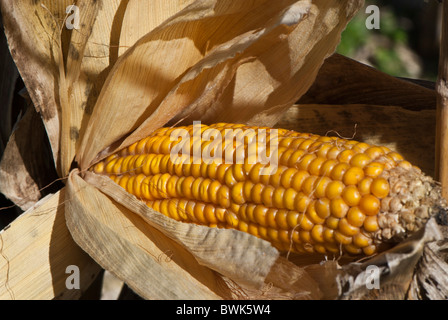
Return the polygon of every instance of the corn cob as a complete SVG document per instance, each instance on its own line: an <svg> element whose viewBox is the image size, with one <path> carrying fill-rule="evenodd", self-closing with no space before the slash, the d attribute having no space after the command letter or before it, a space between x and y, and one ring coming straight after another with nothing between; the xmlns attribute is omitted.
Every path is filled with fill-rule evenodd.
<svg viewBox="0 0 448 320"><path fill-rule="evenodd" d="M220 138L188 141L188 154L178 155L179 150L187 144L181 138L172 139L175 131L184 130L190 137L194 137L196 127L161 128L142 140L96 164L91 170L98 174L107 175L128 192L145 202L150 207L167 216L180 221L221 228L234 228L269 241L281 251L304 253L371 255L383 250L392 242L400 241L408 235L422 227L427 220L438 213L445 204L440 194L440 186L397 153L387 148L341 138L321 136L279 129L275 135L267 134L259 140L260 132L269 128L220 123L209 126L203 125L197 127L200 135L212 130L221 133ZM275 170L263 175L261 170L269 167L273 163L251 162L249 157L264 144L266 153L274 154L274 150L269 143L275 141L278 154ZM215 157L214 162L206 161L203 156L206 151ZM237 132L232 139L227 139L229 131ZM242 156L243 162L237 162L238 156ZM250 149L255 144L257 149Z"/></svg>

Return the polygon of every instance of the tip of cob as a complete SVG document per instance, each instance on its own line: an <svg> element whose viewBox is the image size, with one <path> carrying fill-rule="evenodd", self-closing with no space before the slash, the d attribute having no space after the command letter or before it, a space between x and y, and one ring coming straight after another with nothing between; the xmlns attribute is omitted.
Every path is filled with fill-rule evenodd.
<svg viewBox="0 0 448 320"><path fill-rule="evenodd" d="M378 215L378 224L380 228L374 235L376 242L399 242L403 240L411 234L422 228L431 217L435 217L442 225L447 218L447 205L446 201L441 194L441 186L434 180L430 177L425 175L416 167L405 168L399 167L395 167L388 171L383 172L382 177L388 180L390 187L389 195L381 200L381 209Z"/></svg>

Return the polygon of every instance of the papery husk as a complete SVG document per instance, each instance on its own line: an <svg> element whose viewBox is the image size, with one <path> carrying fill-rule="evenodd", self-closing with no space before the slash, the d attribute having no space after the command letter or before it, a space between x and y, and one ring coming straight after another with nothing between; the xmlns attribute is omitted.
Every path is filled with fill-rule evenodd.
<svg viewBox="0 0 448 320"><path fill-rule="evenodd" d="M33 206L6 228L0 232L0 300L26 300L79 299L100 273L101 269L97 263L92 259L75 243L66 227L64 212L65 190L63 189L55 194L47 196ZM68 266L75 266L79 268L79 289L71 289L67 287L66 281L71 274L66 272Z"/></svg>
<svg viewBox="0 0 448 320"><path fill-rule="evenodd" d="M73 3L69 0L47 1L20 1L2 0L0 3L4 26L11 54L23 80L28 88L32 88L29 92L37 111L41 114L45 125L52 149L55 165L59 157L61 124L60 120L58 96L57 92L59 72L55 59L58 55L59 50L58 43L67 43L67 32L61 34L55 20L65 17L66 7Z"/></svg>

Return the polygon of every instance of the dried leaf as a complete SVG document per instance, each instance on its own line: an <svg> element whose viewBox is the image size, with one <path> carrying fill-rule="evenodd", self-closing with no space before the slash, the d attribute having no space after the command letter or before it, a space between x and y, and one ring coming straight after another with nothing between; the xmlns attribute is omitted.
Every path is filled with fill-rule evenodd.
<svg viewBox="0 0 448 320"><path fill-rule="evenodd" d="M43 199L17 219L8 227L0 232L0 250L1 254L0 265L0 299L35 300L66 299L79 299L84 292L100 272L100 267L80 248L76 245L67 229L64 216L64 208L65 190ZM68 275L66 271L68 266L75 266L79 268L79 277L80 290L68 290L66 283Z"/></svg>
<svg viewBox="0 0 448 320"><path fill-rule="evenodd" d="M29 93L37 110L42 116L49 138L55 162L59 159L60 135L61 129L60 125L59 102L55 89L58 85L59 69L55 59L64 40L61 40L61 32L57 23L59 18L62 22L66 14L66 7L71 4L71 0L45 1L19 1L5 0L0 2L4 25L11 53L14 60L27 87L32 88Z"/></svg>

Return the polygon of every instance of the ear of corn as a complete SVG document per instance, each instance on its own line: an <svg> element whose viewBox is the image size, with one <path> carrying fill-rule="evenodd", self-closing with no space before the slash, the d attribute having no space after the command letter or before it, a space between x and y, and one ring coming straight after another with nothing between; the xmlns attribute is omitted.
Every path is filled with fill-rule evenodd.
<svg viewBox="0 0 448 320"><path fill-rule="evenodd" d="M215 124L210 126L171 128L161 128L148 137L95 165L92 169L95 173L107 175L126 190L160 213L180 221L221 228L234 228L269 241L279 250L306 253L339 254L343 253L371 255L378 252L390 241L399 240L419 228L444 204L440 194L440 190L432 180L397 153L387 148L334 137L325 137L285 130L277 130L276 135L268 134L259 139L262 131L270 129L231 124ZM276 169L265 172L271 163L251 162L254 149L250 148L262 142L266 145L275 140L278 149L278 161ZM185 130L193 139L189 142L188 156L176 157L182 143L175 130ZM201 133L219 133L221 138L201 140ZM224 160L212 162L204 158L204 153ZM231 131L236 139L224 139ZM241 163L235 159L244 159Z"/></svg>

